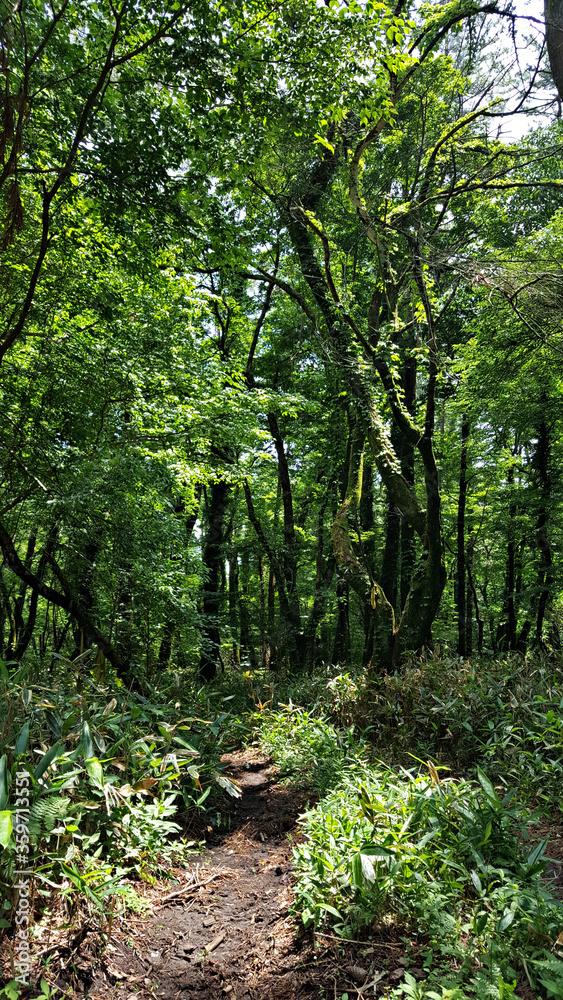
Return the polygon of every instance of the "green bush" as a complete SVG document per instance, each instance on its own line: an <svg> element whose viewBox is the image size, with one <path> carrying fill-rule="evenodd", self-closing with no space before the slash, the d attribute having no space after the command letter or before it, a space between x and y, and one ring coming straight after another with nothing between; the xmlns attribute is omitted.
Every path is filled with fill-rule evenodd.
<svg viewBox="0 0 563 1000"><path fill-rule="evenodd" d="M339 781L343 767L355 760L364 759L368 746L355 738L353 728L337 730L326 718L310 713L290 702L277 712L267 711L255 713L251 718L256 729L258 742L264 751L271 755L280 768L281 778L290 778L292 783L304 785L319 794L323 794Z"/></svg>
<svg viewBox="0 0 563 1000"><path fill-rule="evenodd" d="M520 797L531 797L548 810L559 809L561 781L563 777L563 669L544 656L529 657L513 654L504 660L465 661L447 657L416 661L400 673L377 679L372 694L372 733L375 740L401 757L408 753L424 759L432 758L450 764L457 772L468 773L480 765L493 777L518 786Z"/></svg>
<svg viewBox="0 0 563 1000"><path fill-rule="evenodd" d="M523 853L522 842L528 819L509 794L501 798L485 774L479 770L477 781L443 779L431 763L427 774L402 769L397 773L382 764L349 770L339 785L301 819L307 841L294 849L297 870L296 905L306 927L332 921L335 931L343 935L390 921L422 941L431 956L453 956L471 970L475 961L491 967L496 961L502 974L526 954L530 964L543 957L530 950L530 931L539 939L555 941L563 921L563 905L547 892L540 877L545 866L545 841Z"/></svg>
<svg viewBox="0 0 563 1000"><path fill-rule="evenodd" d="M116 873L154 878L154 872L191 852L194 843L180 836L184 822L199 811L222 802L225 794L239 796L239 788L225 773L220 760L226 735L231 739L234 722L224 710L208 721L200 717L197 694L192 705L152 702L143 695L126 691L114 676L102 686L80 658L71 671L67 661L62 660L60 673L49 689L30 682L26 667L10 673L0 661L0 699L5 708L0 746L0 893L8 910L16 856L13 827L17 787L16 774L23 775L29 804L29 862L39 880L52 887L62 888L69 880L77 893L86 887L85 873L90 871L88 884L111 882ZM80 694L72 690L79 669L84 690Z"/></svg>

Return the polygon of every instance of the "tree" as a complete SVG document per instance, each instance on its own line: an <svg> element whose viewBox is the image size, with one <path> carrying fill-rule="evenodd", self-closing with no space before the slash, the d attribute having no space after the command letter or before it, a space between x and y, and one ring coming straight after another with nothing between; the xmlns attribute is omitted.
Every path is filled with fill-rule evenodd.
<svg viewBox="0 0 563 1000"><path fill-rule="evenodd" d="M334 59L326 79L315 80L303 100L301 67L292 60L292 44L303 29L297 12L288 33L284 22L276 26L276 46L288 55L283 88L277 90L271 78L247 86L245 109L256 112L246 145L227 160L223 183L232 182L225 200L244 205L247 240L262 227L258 242L220 259L241 273L244 258L253 260L242 272L249 279L270 281L297 303L321 342L324 357L338 372L339 390L348 394L355 441L345 497L333 523L333 544L341 571L358 596L373 639L369 658L382 669L394 664L403 651L431 644L431 631L446 580L438 469L433 446L443 330L459 277L447 262L473 234L473 207L490 191L511 188L510 174L518 164L519 152L487 137L484 116L494 113L471 79L471 57L462 76L440 46L448 33L465 22L483 17L483 8L452 5L419 25L370 8L319 11L309 50L313 63L322 39L330 38ZM389 572L389 557L379 581L367 564L351 530L361 505L364 441L388 495L388 551L403 568L401 603L397 603L397 572ZM338 70L344 57L365 68L366 76L344 81ZM277 114L266 134L260 119L266 93ZM404 559L397 553L397 523L404 539ZM370 38L370 68L360 50ZM413 536L418 537L418 553L413 560ZM233 193L232 176L242 177Z"/></svg>

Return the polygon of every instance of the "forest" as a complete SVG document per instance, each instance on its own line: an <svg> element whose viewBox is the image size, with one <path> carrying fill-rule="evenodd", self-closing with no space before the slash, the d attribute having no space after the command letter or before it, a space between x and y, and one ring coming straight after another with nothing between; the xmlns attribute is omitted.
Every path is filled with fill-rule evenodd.
<svg viewBox="0 0 563 1000"><path fill-rule="evenodd" d="M526 4L500 0L0 0L0 999L171 998L486 1000L563 998L563 127L563 1Z"/></svg>

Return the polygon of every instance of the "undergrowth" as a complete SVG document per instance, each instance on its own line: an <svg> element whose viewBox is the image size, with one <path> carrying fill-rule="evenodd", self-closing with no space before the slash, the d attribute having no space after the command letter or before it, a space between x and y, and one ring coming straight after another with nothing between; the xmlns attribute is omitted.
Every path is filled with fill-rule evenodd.
<svg viewBox="0 0 563 1000"><path fill-rule="evenodd" d="M414 660L403 672L378 678L372 686L371 730L373 739L379 746L391 746L395 755L415 754L424 759L430 756L453 767L457 772L468 773L479 764L492 778L517 785L520 798L530 798L549 812L559 810L561 781L563 774L563 670L561 664L543 656L524 656L512 654L506 660L464 661L454 657Z"/></svg>
<svg viewBox="0 0 563 1000"><path fill-rule="evenodd" d="M34 873L37 905L55 889L69 900L72 909L78 901L97 918L102 929L120 905L134 898L126 883L134 878L152 882L197 850L201 830L211 822L205 811L211 807L215 815L225 807L225 796L239 797L241 791L225 773L219 757L234 742L240 742L237 720L219 695L211 702L209 689L202 698L196 689L183 703L153 692L153 698L126 690L115 677L101 685L84 655L72 664L60 659L60 670L49 686L33 682L26 667L11 672L0 662L1 725L0 738L0 894L3 910L0 929L12 924L14 873L23 860ZM24 816L25 833L16 837L19 807L23 796L30 813ZM201 716L202 701L213 713L209 719Z"/></svg>
<svg viewBox="0 0 563 1000"><path fill-rule="evenodd" d="M334 786L342 772L343 767L348 766L354 761L361 761L367 753L367 744L355 737L353 726L338 730L322 715L314 715L290 702L277 712L257 712L250 717L254 730L258 735L261 748L273 758L280 769L281 781L288 779L294 784L307 787L316 794L323 794Z"/></svg>
<svg viewBox="0 0 563 1000"><path fill-rule="evenodd" d="M116 912L143 905L132 883L166 874L196 848L201 829L222 820L228 796L240 793L221 765L222 753L254 740L278 763L282 780L309 789L317 804L301 819L305 842L294 849L297 870L296 909L306 927L317 929L327 923L339 936L383 934L414 941L427 978L420 983L406 970L403 982L386 995L395 1000L500 1000L515 994L515 982L527 982L539 998L563 998L562 907L548 892L543 878L546 844L527 841L532 814L559 819L563 750L563 673L560 666L543 657L469 663L452 658L415 659L399 674L374 678L321 665L312 674L297 678L256 671L227 672L203 688L191 676L164 675L157 690L146 683L142 693L127 691L113 675L101 681L86 654L72 664L60 659L57 672L37 683L26 668L0 667L0 884L5 912L0 928L11 923L11 881L16 862L13 826L18 773L29 790L29 862L35 873L38 913L55 889L65 898L71 919L95 918L106 935Z"/></svg>
<svg viewBox="0 0 563 1000"><path fill-rule="evenodd" d="M371 685L372 708L368 726L365 715L366 678L328 675L324 683L325 692L308 711L290 702L274 711L264 706L253 718L260 744L275 760L288 781L311 787L321 798L301 819L305 842L294 849L298 877L295 908L305 926L316 930L327 924L341 937L388 935L415 941L427 977L419 983L406 971L403 984L386 994L396 1000L456 1000L516 997L516 982L526 983L538 997L563 998L562 904L549 893L544 877L546 842L530 843L528 826L541 815L558 817L563 720L559 669L549 662L515 659L482 667L456 661L415 662L402 676L384 677ZM344 711L340 694L354 684L356 690Z"/></svg>

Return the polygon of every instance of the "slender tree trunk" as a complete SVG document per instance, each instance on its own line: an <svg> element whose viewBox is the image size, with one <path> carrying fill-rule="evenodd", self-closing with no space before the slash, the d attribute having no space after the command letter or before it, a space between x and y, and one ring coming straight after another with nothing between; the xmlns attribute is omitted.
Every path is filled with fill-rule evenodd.
<svg viewBox="0 0 563 1000"><path fill-rule="evenodd" d="M250 566L248 549L246 546L242 552L242 559L240 576L239 605L240 631L240 649L242 655L247 657L251 669L256 669L258 665L252 634L251 619L251 599L249 593Z"/></svg>
<svg viewBox="0 0 563 1000"><path fill-rule="evenodd" d="M5 658L10 660L9 651L14 649L17 642L17 635L16 624L13 612L12 602L2 573L0 571L0 598L2 602L5 617L9 624L9 628L8 645L4 653Z"/></svg>
<svg viewBox="0 0 563 1000"><path fill-rule="evenodd" d="M317 630L325 607L327 594L333 578L336 563L332 553L326 561L324 557L324 521L328 498L328 494L324 501L319 508L317 524L317 538L315 584L315 588L313 604L305 632L304 653L305 665L308 671L312 672L314 666L315 658Z"/></svg>
<svg viewBox="0 0 563 1000"><path fill-rule="evenodd" d="M274 413L268 413L268 420L278 459L278 473L282 496L283 514L283 534L284 542L280 560L284 581L284 586L287 604L287 612L284 628L291 670L296 672L304 668L302 627L297 588L297 558L295 524L292 489L288 462L283 439Z"/></svg>
<svg viewBox="0 0 563 1000"><path fill-rule="evenodd" d="M536 542L540 555L537 578L538 602L535 629L535 639L540 648L544 648L543 629L546 611L551 591L553 558L547 532L551 495L551 481L549 464L550 458L550 434L546 423L542 421L538 430L538 439L534 461L535 468L539 482L540 504L536 528Z"/></svg>
<svg viewBox="0 0 563 1000"><path fill-rule="evenodd" d="M132 575L133 569L130 560L126 558L119 567L117 617L115 631L115 648L121 664L126 673L130 671L133 655L134 609L132 587ZM81 630L79 653L85 648L85 631Z"/></svg>
<svg viewBox="0 0 563 1000"><path fill-rule="evenodd" d="M470 429L469 420L464 414L461 430L461 452L457 520L457 567L455 583L455 598L457 615L458 637L457 651L459 655L465 657L468 653L467 627L466 582L466 558L465 523L467 492L467 455Z"/></svg>
<svg viewBox="0 0 563 1000"><path fill-rule="evenodd" d="M364 456L364 470L362 490L359 511L359 522L363 536L362 547L363 558L370 574L375 575L377 562L375 532L376 525L374 513L374 473L373 464L368 456ZM345 495L347 480L342 474L340 478L342 483L341 496ZM342 472L347 471L343 468Z"/></svg>
<svg viewBox="0 0 563 1000"><path fill-rule="evenodd" d="M37 617L38 599L39 595L37 590L32 589L28 605L27 618L19 635L13 656L18 663L24 655L32 639ZM58 531L55 524L49 532L45 543L45 547L38 564L36 575L39 581L43 580L48 561L55 548ZM33 546L28 548L28 568L31 568L31 563L35 542ZM23 604L19 612L23 613Z"/></svg>
<svg viewBox="0 0 563 1000"><path fill-rule="evenodd" d="M475 530L471 530L468 535L466 551L467 584L466 605L466 655L470 657L473 653L473 622L472 607L474 608L477 627L477 644L478 652L482 653L483 635L484 624L480 616L478 597L472 574L474 553L476 541L476 534Z"/></svg>
<svg viewBox="0 0 563 1000"><path fill-rule="evenodd" d="M265 654L266 648L266 599L264 581L265 568L263 562L262 553L260 552L258 558L259 586L260 599L259 612L260 645L261 653L261 664L263 669L267 669L266 658Z"/></svg>
<svg viewBox="0 0 563 1000"><path fill-rule="evenodd" d="M337 605L337 620L332 655L332 662L336 664L340 663L349 665L351 648L350 637L349 610L349 587L340 571L337 577L336 593Z"/></svg>
<svg viewBox="0 0 563 1000"><path fill-rule="evenodd" d="M350 522L355 521L361 495L363 475L363 442L360 431L356 428L350 456L348 485L345 498L336 515L332 528L333 546L343 581L357 593L364 615L372 617L367 629L372 645L369 662L373 664L377 661L377 668L381 670L388 668L393 661L393 646L395 634L394 623L394 611L379 583L372 579L356 550L350 530Z"/></svg>
<svg viewBox="0 0 563 1000"><path fill-rule="evenodd" d="M207 515L208 527L204 542L202 555L206 576L203 588L201 652L199 666L199 674L202 681L209 682L215 678L220 654L220 630L219 619L221 600L219 586L222 574L222 546L224 538L225 519L230 487L223 479L212 484L209 493Z"/></svg>
<svg viewBox="0 0 563 1000"><path fill-rule="evenodd" d="M303 668L302 637L298 604L290 600L286 587L286 566L272 547L256 514L248 481L243 484L249 518L257 534L263 549L267 555L274 572L277 585L279 600L282 638L291 672L297 672ZM293 576L289 576L290 583L293 587Z"/></svg>
<svg viewBox="0 0 563 1000"><path fill-rule="evenodd" d="M170 664L174 639L178 629L178 618L171 600L165 606L165 620L162 628L160 646L159 644L158 665L160 671L166 669ZM186 518L185 526L186 532L185 537L188 544L199 516L199 504L202 490L202 486L198 484L194 492L194 498L195 502L189 514ZM184 499L180 497L175 504L174 511L177 518L185 517L186 505ZM172 555L173 561L178 561L180 557Z"/></svg>
<svg viewBox="0 0 563 1000"><path fill-rule="evenodd" d="M242 607L239 607L240 602L239 581L239 573L238 556L231 546L231 551L229 559L228 589L229 611L229 619L231 635L233 660L236 665L240 663L241 650L243 639Z"/></svg>
<svg viewBox="0 0 563 1000"><path fill-rule="evenodd" d="M514 537L515 530L516 506L512 500L509 506L509 514L507 552L505 576L505 591L502 611L497 631L496 644L500 651L515 650L517 646L517 620L515 604L516 576L516 549ZM511 465L507 477L509 493L511 493L514 485L514 470Z"/></svg>
<svg viewBox="0 0 563 1000"><path fill-rule="evenodd" d="M16 641L13 648L8 650L8 659L17 659L16 652L16 646L19 645L20 638L24 630L24 624L23 611L28 588L25 583L21 583L17 596L14 602L14 614ZM33 529L28 538L26 553L24 559L24 566L29 570L31 569L37 541L37 530Z"/></svg>
<svg viewBox="0 0 563 1000"><path fill-rule="evenodd" d="M168 618L162 629L158 657L158 664L159 670L166 669L170 663L172 652L172 647L174 636L176 629L176 624L172 618Z"/></svg>
<svg viewBox="0 0 563 1000"><path fill-rule="evenodd" d="M87 541L80 571L80 581L78 591L78 602L89 620L93 618L92 612L95 606L95 598L93 581L95 563L99 550L99 538L93 537ZM91 648L95 641L94 634L82 625L73 631L76 645L70 659L73 659L87 649Z"/></svg>
<svg viewBox="0 0 563 1000"><path fill-rule="evenodd" d="M270 560L268 571L267 610L267 646L268 668L272 670L276 670L278 665L277 646L275 639L275 586L276 582L275 577L275 572Z"/></svg>
<svg viewBox="0 0 563 1000"><path fill-rule="evenodd" d="M63 588L59 590L46 584L24 565L19 557L12 538L4 526L0 521L0 544L4 557L6 567L25 583L48 601L65 610L77 621L85 631L92 635L102 654L108 658L118 671L123 667L116 652L106 636L96 628L88 618L79 602L72 596L72 592L60 568L53 557L49 556L48 560L54 575Z"/></svg>
<svg viewBox="0 0 563 1000"><path fill-rule="evenodd" d="M382 588L388 601L397 611L401 547L401 511L388 497L386 515L386 522L385 545L380 579Z"/></svg>

